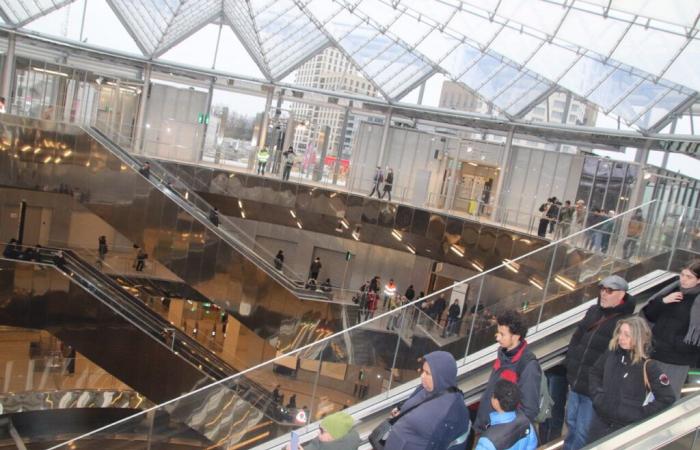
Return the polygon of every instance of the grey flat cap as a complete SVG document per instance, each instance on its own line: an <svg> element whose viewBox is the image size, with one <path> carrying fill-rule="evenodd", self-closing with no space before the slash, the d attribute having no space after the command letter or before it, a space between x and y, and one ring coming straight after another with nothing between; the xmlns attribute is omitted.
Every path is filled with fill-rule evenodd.
<svg viewBox="0 0 700 450"><path fill-rule="evenodd" d="M614 290L627 291L628 289L628 282L621 277L617 275L612 275L607 277L601 281L600 286Z"/></svg>

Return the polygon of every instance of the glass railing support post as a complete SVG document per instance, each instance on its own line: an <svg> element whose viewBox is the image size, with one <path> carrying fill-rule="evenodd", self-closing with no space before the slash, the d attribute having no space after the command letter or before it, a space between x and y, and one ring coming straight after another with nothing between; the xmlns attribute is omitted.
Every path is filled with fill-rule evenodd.
<svg viewBox="0 0 700 450"><path fill-rule="evenodd" d="M466 346L464 358L466 359L469 353L469 351L476 321L476 318L479 312L479 308L482 291L483 289L485 276L482 276L479 286L476 302L474 308L474 312L472 315L472 319Z"/></svg>
<svg viewBox="0 0 700 450"><path fill-rule="evenodd" d="M559 243L556 243L553 250L549 269L547 277L544 282L544 286L541 304L536 325L536 329L538 329L542 318L544 308L547 297L548 290L552 276L554 265L556 258L557 250L559 246Z"/></svg>

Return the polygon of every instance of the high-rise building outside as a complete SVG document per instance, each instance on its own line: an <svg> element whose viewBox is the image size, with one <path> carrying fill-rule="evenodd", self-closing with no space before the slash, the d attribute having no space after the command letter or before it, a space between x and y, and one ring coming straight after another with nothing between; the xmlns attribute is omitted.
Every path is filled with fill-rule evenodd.
<svg viewBox="0 0 700 450"><path fill-rule="evenodd" d="M294 82L301 86L310 87L369 96L376 96L376 90L373 85L362 76L340 51L334 48L328 48L305 63L296 72ZM328 149L328 155L336 155L343 130L344 111L336 108L329 108L301 103L293 103L291 109L295 121L303 125L297 125L293 142L294 148L302 152L306 150L310 143L319 144L319 135L325 128L329 126ZM356 123L359 118L351 113L348 119L348 127L342 143L342 154L346 154L350 149L353 131L358 128Z"/></svg>

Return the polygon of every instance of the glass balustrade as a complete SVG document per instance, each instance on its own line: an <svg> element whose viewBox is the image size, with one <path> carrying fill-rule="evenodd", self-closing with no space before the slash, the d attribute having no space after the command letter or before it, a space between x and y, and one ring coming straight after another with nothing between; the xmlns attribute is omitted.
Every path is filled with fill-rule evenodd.
<svg viewBox="0 0 700 450"><path fill-rule="evenodd" d="M232 446L244 442L257 442L285 435L292 429L320 419L325 414L358 404L370 398L374 401L390 397L398 388L412 386L419 377L420 357L425 353L439 349L450 351L458 361L494 344L495 316L508 309L516 309L522 312L529 327L535 329L548 319L596 297L599 280L615 272L632 280L656 269L675 270L695 255L677 244L686 242L683 219L661 225L649 224L640 238L637 253L631 258L623 258L624 244L615 234L610 234L605 249L593 254L583 252L573 243L586 237L588 232L607 233L605 223L615 230L626 226L634 210L613 217L589 230L584 230L518 258L506 259L499 266L406 305L398 305L392 310L374 310L373 317L339 333L325 335L311 322L292 331L294 337L289 345L278 349L278 355L272 360L247 369L236 375L160 405L154 411L178 417L182 408L218 431L211 438L217 445ZM244 417L236 414L235 401L229 401L224 393L240 378L249 378L278 394L274 406L279 409L282 419L276 421L251 413ZM425 305L434 304L439 297L454 293L461 286L468 286L466 305L453 334L444 335L445 313L425 318ZM82 439L95 439L129 429L145 419L145 413L82 437ZM528 286L500 299L489 294L504 280L526 281ZM657 239L670 225L674 236L670 241ZM638 208L653 215L654 201ZM315 333L321 338L307 344L309 335ZM603 237L595 235L596 242Z"/></svg>

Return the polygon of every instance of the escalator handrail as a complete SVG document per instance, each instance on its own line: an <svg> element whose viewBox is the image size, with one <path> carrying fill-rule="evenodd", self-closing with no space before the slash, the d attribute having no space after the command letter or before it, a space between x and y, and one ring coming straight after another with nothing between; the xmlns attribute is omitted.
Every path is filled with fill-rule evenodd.
<svg viewBox="0 0 700 450"><path fill-rule="evenodd" d="M206 213L197 208L189 202L182 199L179 194L174 196L168 196L179 206L187 211L203 225L250 258L253 263L299 298L306 300L328 300L326 295L315 295L308 290L300 287L298 282L287 277L240 240L211 223ZM116 144L104 133L95 126L83 127L84 131L97 140L123 161L128 163L137 173L142 164L139 160ZM172 175L161 165L152 159L146 159L150 164L165 173L166 178L158 173L158 183L149 177L145 177L150 183L167 196L163 189L168 183L168 177L183 183L180 179ZM202 203L208 205L206 201L193 190L186 191ZM237 229L238 227L224 216L220 216L220 220L226 220L227 224ZM171 188L173 192L177 191Z"/></svg>
<svg viewBox="0 0 700 450"><path fill-rule="evenodd" d="M111 277L101 272L78 256L73 250L67 249L63 252L77 262L81 267L90 272L92 276L104 282L130 305L138 308L135 316L139 318L139 313L144 314L156 325L151 328L155 337L162 337L160 333L166 328L174 331L173 338L179 338L175 341L179 344L185 344L190 352L186 353L198 357L193 360L194 364L200 364L209 368L210 376L215 379L230 376L239 372L217 355L207 349L197 340L175 327L169 322L155 312L141 301L122 289L120 285ZM252 389L263 397L272 398L270 391L248 377L244 377L235 384L242 384L246 387ZM220 370L213 370L212 365Z"/></svg>

